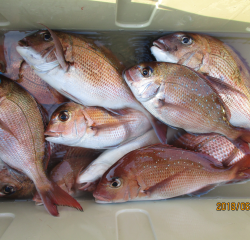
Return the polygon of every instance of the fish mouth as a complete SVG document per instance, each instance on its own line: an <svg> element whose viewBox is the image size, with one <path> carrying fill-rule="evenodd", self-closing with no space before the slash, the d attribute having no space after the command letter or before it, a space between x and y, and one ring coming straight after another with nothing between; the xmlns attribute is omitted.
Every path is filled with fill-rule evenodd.
<svg viewBox="0 0 250 240"><path fill-rule="evenodd" d="M160 50L167 51L168 51L168 46L166 46L162 43L159 41L157 40L153 42L153 46L154 46L160 49Z"/></svg>
<svg viewBox="0 0 250 240"><path fill-rule="evenodd" d="M59 132L46 131L44 134L45 136L52 137L60 137L61 133Z"/></svg>
<svg viewBox="0 0 250 240"><path fill-rule="evenodd" d="M18 45L21 47L28 47L28 44L25 38L23 39L19 41L18 40Z"/></svg>
<svg viewBox="0 0 250 240"><path fill-rule="evenodd" d="M95 199L96 202L101 203L110 203L113 202L109 199L105 197L101 196L94 192L93 195Z"/></svg>

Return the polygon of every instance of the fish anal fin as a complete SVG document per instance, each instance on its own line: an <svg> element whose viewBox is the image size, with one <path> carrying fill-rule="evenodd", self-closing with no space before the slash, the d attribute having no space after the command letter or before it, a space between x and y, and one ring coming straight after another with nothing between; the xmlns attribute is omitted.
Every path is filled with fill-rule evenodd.
<svg viewBox="0 0 250 240"><path fill-rule="evenodd" d="M69 64L66 62L64 54L62 45L59 39L55 33L50 29L46 26L44 24L40 23L40 24L46 28L47 28L51 35L53 39L56 49L56 54L55 54L59 63L65 72L67 72L69 67Z"/></svg>
<svg viewBox="0 0 250 240"><path fill-rule="evenodd" d="M208 193L210 191L214 189L218 184L212 184L208 185L196 191L189 194L187 195L192 196L197 196L197 197Z"/></svg>
<svg viewBox="0 0 250 240"><path fill-rule="evenodd" d="M39 191L39 194L43 202L45 207L49 213L53 216L58 216L59 214L57 208L57 206L66 206L75 208L78 210L83 211L83 210L80 204L71 196L63 190L55 183L51 182L51 184L52 188L47 191Z"/></svg>

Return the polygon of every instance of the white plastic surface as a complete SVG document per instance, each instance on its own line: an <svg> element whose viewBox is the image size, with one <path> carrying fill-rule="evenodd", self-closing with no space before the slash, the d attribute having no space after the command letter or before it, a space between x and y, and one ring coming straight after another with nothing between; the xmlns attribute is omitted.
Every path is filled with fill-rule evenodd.
<svg viewBox="0 0 250 240"><path fill-rule="evenodd" d="M241 203L250 202L250 182L243 184L229 185L216 188L208 194L199 198L182 197L168 200L147 202L133 202L118 204L96 204L92 198L82 198L78 199L84 209L83 213L67 207L59 207L60 217L56 218L49 215L43 206L35 206L34 202L21 201L15 202L0 202L0 240L64 240L69 239L100 240L177 240L224 239L228 240L243 239L248 239L250 234L250 211L241 211ZM0 0L0 30L17 29L37 29L41 26L36 23L41 22L54 29L64 29L81 31L86 30L121 30L127 29L163 31L198 31L211 33L235 48L249 64L250 60L250 32L250 5L249 1L219 0L202 1L194 0L185 2L181 0L169 1L134 0L130 1L125 0L85 1L75 0L51 1L47 0L38 2L31 0ZM231 210L217 211L217 202L230 203ZM233 202L238 206L238 211L231 208ZM130 48L120 49L130 53ZM131 59L136 58L132 49ZM133 39L141 39L136 34ZM131 47L137 46L130 41ZM241 34L231 34L237 31ZM123 34L125 43L127 38ZM157 33L156 37L163 34Z"/></svg>
<svg viewBox="0 0 250 240"><path fill-rule="evenodd" d="M250 215L250 211L241 211L240 207L234 211L216 211L217 206L217 202L233 202L237 203L246 202L246 199L192 199L180 198L164 201L142 202L133 202L121 204L95 204L93 200L79 201L84 209L84 213L65 207L60 207L60 217L56 218L49 216L43 206L34 206L34 203L30 202L1 203L1 209L4 213L0 214L0 240L7 240L13 239L24 240L38 240L42 239L51 240L65 240L74 239L97 240L161 240L172 239L199 240L224 239L231 240L248 238L250 231L249 219Z"/></svg>

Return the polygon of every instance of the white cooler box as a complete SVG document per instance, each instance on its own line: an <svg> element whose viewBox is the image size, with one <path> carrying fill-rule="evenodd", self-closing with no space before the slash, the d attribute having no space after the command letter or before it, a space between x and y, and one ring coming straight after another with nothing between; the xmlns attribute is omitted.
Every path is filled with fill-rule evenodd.
<svg viewBox="0 0 250 240"><path fill-rule="evenodd" d="M60 217L56 218L49 215L43 206L37 206L31 201L0 201L0 240L65 240L73 239L96 240L138 240L221 239L231 240L240 239L248 239L250 234L250 181L249 183L222 186L201 197L182 197L160 201L132 202L116 204L97 204L90 194L78 199L85 212L80 212L68 207L59 207ZM110 0L66 0L56 1L44 0L40 1L24 0L0 0L0 26L1 34L21 38L28 32L41 28L39 22L48 26L52 29L67 30L84 34L101 41L129 65L139 62L152 60L149 49L150 43L159 36L171 31L184 31L203 32L219 38L236 49L245 60L250 64L250 15L250 2L245 0L211 0L207 1L193 0L188 1L174 0Z"/></svg>

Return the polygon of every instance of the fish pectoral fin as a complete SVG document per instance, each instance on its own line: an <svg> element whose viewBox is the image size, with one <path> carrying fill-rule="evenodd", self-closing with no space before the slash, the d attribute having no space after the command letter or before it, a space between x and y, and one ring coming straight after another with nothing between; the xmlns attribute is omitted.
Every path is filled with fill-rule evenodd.
<svg viewBox="0 0 250 240"><path fill-rule="evenodd" d="M56 50L56 54L55 54L58 61L61 66L65 72L67 72L69 68L70 64L66 62L64 54L62 45L59 39L55 33L50 29L46 26L40 23L42 25L47 28L51 35L53 39L55 46Z"/></svg>
<svg viewBox="0 0 250 240"><path fill-rule="evenodd" d="M164 188L172 182L175 178L179 176L188 170L189 169L186 169L182 171L172 175L171 176L156 184L146 189L144 189L144 193L145 193L149 196L154 193L154 192Z"/></svg>
<svg viewBox="0 0 250 240"><path fill-rule="evenodd" d="M202 195L206 194L210 191L214 189L218 184L212 184L208 185L196 191L189 194L187 195L194 197L192 196L196 196L198 197Z"/></svg>
<svg viewBox="0 0 250 240"><path fill-rule="evenodd" d="M89 129L93 131L94 135L94 136L98 136L100 134L104 132L110 131L123 125L124 124L126 124L131 121L118 121L120 122L113 123L109 123L97 125L93 124L94 125L89 126Z"/></svg>

